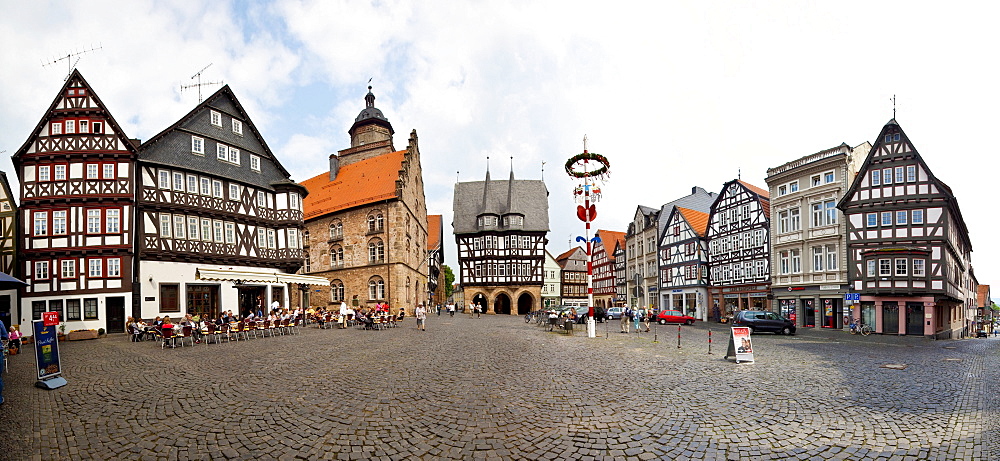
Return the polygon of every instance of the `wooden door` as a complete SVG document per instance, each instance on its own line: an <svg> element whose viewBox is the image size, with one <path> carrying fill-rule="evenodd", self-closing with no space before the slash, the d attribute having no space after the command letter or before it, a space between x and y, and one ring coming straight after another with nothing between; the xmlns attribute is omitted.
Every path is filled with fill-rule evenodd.
<svg viewBox="0 0 1000 461"><path fill-rule="evenodd" d="M106 299L107 319L107 333L125 333L125 297L109 297Z"/></svg>

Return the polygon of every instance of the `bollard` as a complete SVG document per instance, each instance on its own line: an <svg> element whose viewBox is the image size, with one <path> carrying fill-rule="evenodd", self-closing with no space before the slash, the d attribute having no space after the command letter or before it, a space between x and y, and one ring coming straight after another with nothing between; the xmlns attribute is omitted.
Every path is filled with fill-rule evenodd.
<svg viewBox="0 0 1000 461"><path fill-rule="evenodd" d="M658 322L654 322L653 330L654 332L654 338L653 343L658 343L657 330L657 328Z"/></svg>
<svg viewBox="0 0 1000 461"><path fill-rule="evenodd" d="M708 331L708 354L712 354L711 350L712 342L712 332L710 328Z"/></svg>
<svg viewBox="0 0 1000 461"><path fill-rule="evenodd" d="M678 324L678 328L677 341L678 339L677 348L680 349L681 347L681 324Z"/></svg>

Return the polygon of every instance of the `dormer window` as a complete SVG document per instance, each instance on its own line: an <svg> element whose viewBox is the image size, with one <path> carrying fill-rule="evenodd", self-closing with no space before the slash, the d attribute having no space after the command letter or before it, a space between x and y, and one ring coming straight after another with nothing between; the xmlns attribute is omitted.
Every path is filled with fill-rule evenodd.
<svg viewBox="0 0 1000 461"><path fill-rule="evenodd" d="M234 118L233 120L232 118L232 129L233 133L240 135L244 134L243 133L243 126L241 121Z"/></svg>
<svg viewBox="0 0 1000 461"><path fill-rule="evenodd" d="M494 216L480 216L477 221L477 224L479 227L486 228L496 227L498 224L498 217Z"/></svg>
<svg viewBox="0 0 1000 461"><path fill-rule="evenodd" d="M221 113L218 112L213 110L212 112L211 110L211 124L218 127L222 127L221 117Z"/></svg>
<svg viewBox="0 0 1000 461"><path fill-rule="evenodd" d="M523 216L515 215L503 216L503 227L523 227Z"/></svg>

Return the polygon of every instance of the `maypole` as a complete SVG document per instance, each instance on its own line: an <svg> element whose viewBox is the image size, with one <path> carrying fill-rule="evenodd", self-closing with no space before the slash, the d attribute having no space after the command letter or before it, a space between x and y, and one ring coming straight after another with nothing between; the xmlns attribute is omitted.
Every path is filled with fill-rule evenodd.
<svg viewBox="0 0 1000 461"><path fill-rule="evenodd" d="M582 201L584 205L577 205L577 217L585 223L585 237L577 237L577 241L582 241L586 243L587 266L587 284L589 313L587 321L587 331L590 338L596 337L596 322L594 316L593 281L592 245L600 241L600 236L590 237L591 223L596 217L596 208L594 204L601 199L601 190L592 183L592 181L606 181L610 173L610 164L606 157L598 154L587 152L587 136L583 137L584 148L583 152L572 157L565 163L565 169L568 175L577 179L582 179L583 183L574 189L574 197L578 203ZM592 171L590 161L598 165Z"/></svg>

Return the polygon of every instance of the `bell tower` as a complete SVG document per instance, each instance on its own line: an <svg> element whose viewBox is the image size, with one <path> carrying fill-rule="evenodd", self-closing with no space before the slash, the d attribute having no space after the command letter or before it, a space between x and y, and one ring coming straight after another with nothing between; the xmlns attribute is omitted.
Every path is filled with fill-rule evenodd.
<svg viewBox="0 0 1000 461"><path fill-rule="evenodd" d="M341 151L337 154L340 159L340 166L346 165L382 154L395 151L392 142L393 129L388 120L380 110L374 106L375 96L371 91L372 87L368 86L368 92L365 97L366 106L359 114L348 132L351 138L351 147Z"/></svg>

